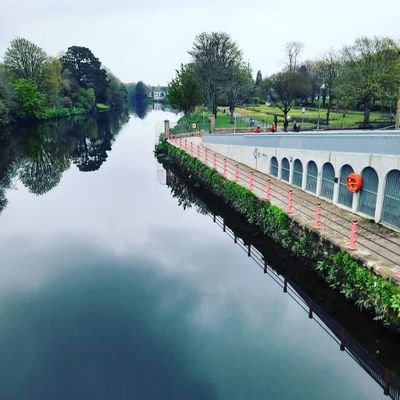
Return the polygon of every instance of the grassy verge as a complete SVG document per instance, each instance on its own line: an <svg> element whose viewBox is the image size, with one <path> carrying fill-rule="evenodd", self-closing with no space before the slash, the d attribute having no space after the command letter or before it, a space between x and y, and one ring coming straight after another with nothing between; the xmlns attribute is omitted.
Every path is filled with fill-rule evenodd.
<svg viewBox="0 0 400 400"><path fill-rule="evenodd" d="M274 115L278 115L278 123L283 124L283 115L281 110L277 107L262 105L254 105L235 109L240 114L249 117L271 124L273 120ZM330 116L330 126L340 127L347 126L356 127L363 122L363 113L355 111L342 112L336 111L331 111ZM304 127L315 127L318 119L318 108L313 108L309 107L305 109L304 118L304 123L303 121L302 107L295 107L288 113L292 121L296 120L298 122ZM390 121L388 115L377 112L371 112L370 117L370 123L376 123L384 121ZM327 109L321 108L320 111L320 122L322 126L325 122Z"/></svg>
<svg viewBox="0 0 400 400"><path fill-rule="evenodd" d="M40 119L46 120L49 119L65 117L83 114L85 114L89 111L83 108L46 108L42 111Z"/></svg>
<svg viewBox="0 0 400 400"><path fill-rule="evenodd" d="M376 275L347 253L340 251L330 243L322 241L317 233L311 231L292 220L282 210L268 202L258 199L252 192L233 182L226 179L213 169L209 168L200 161L166 142L163 142L156 146L155 154L160 159L168 159L177 164L184 174L199 182L206 188L219 197L234 210L246 218L248 222L258 227L262 233L270 237L289 252L314 268L329 285L340 293L362 310L366 311L376 319L400 332L400 293L398 287L392 282L380 276Z"/></svg>
<svg viewBox="0 0 400 400"><path fill-rule="evenodd" d="M110 108L110 106L106 104L101 103L97 103L96 105L96 109L99 111L108 111Z"/></svg>

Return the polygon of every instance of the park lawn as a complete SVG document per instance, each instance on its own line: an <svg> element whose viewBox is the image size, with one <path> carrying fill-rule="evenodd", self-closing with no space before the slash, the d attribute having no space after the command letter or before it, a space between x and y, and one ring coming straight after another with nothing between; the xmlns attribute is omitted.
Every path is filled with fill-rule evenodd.
<svg viewBox="0 0 400 400"><path fill-rule="evenodd" d="M241 115L251 117L271 125L275 113L278 117L278 123L283 123L283 112L277 107L262 105L256 105L254 106L247 106L243 108L237 108L235 111ZM340 127L358 125L362 123L363 119L363 112L349 111L343 116L342 112L331 111L330 116L330 125ZM318 117L318 108L306 108L304 115L305 122L301 125L304 127L312 127L316 125ZM301 107L295 107L288 113L292 121L297 121L301 123L302 119ZM375 122L385 120L389 120L388 116L379 112L371 112L370 117L370 122ZM321 126L323 124L326 118L326 109L321 108L320 113Z"/></svg>
<svg viewBox="0 0 400 400"><path fill-rule="evenodd" d="M176 134L189 132L201 130L206 131L210 131L210 126L209 115L208 111L197 111L193 113L183 117L179 120L178 124L174 127L172 131ZM227 128L234 129L234 127L238 128L242 128L249 127L249 122L246 120L237 119L236 124L231 122L230 115L222 112L218 112L216 120L216 128L218 129Z"/></svg>

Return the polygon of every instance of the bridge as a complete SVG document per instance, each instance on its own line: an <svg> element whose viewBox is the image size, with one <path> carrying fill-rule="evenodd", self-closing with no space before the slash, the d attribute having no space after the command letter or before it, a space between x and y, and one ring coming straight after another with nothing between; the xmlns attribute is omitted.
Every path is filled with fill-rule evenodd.
<svg viewBox="0 0 400 400"><path fill-rule="evenodd" d="M307 192L361 216L378 222L400 231L400 131L332 131L322 132L247 134L203 134L203 145L207 148L256 170L275 177ZM362 176L363 184L361 190L355 193L350 192L346 186L346 180L349 174L355 172Z"/></svg>

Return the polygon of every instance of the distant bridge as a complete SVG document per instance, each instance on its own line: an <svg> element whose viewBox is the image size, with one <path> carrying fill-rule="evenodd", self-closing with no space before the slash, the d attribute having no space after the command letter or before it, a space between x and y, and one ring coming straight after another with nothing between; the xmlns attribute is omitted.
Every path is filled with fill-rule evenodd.
<svg viewBox="0 0 400 400"><path fill-rule="evenodd" d="M400 230L400 131L342 131L289 133L238 134L203 134L203 146L257 170L275 177L301 189L329 201L338 206L370 219ZM351 172L359 173L363 180L362 189L354 194L346 188L346 179Z"/></svg>

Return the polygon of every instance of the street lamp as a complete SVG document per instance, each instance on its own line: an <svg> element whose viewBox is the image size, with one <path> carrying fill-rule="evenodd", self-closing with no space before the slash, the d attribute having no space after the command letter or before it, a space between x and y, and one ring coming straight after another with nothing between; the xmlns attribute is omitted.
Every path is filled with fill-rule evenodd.
<svg viewBox="0 0 400 400"><path fill-rule="evenodd" d="M321 96L322 90L325 90L326 86L324 82L320 87L319 95L318 112L317 131L318 129L319 131L320 125L320 110Z"/></svg>

